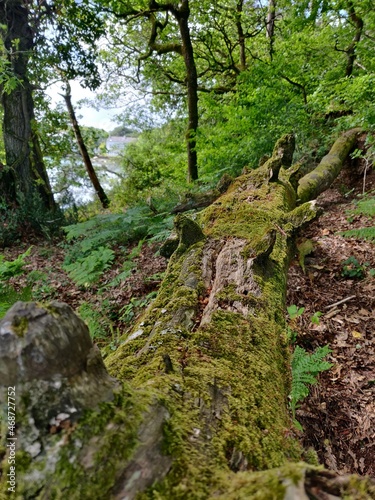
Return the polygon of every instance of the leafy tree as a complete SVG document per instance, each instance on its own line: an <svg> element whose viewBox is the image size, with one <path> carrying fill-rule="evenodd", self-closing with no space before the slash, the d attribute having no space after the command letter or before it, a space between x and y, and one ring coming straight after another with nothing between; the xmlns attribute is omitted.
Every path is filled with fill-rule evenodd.
<svg viewBox="0 0 375 500"><path fill-rule="evenodd" d="M152 0L145 2L135 2L121 3L106 0L101 1L116 18L123 21L128 28L127 33L135 37L129 42L133 45L129 51L137 54L137 67L151 59L151 67L160 67L159 61L162 57L167 63L162 69L162 73L169 76L170 82L178 83L168 69L168 62L175 61L175 55L182 57L184 66L183 84L186 88L188 115L188 123L186 135L188 162L188 180L196 180L198 176L198 171L196 145L196 134L198 126L198 77L189 22L190 12L189 0L183 0L179 3L173 2L159 2ZM139 78L139 73L135 75L135 79ZM134 47L138 41L138 48ZM180 61L175 64L179 65Z"/></svg>

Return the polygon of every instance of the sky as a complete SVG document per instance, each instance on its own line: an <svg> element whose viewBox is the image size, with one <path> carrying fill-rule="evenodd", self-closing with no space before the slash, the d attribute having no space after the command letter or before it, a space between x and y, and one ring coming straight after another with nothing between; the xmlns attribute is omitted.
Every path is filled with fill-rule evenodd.
<svg viewBox="0 0 375 500"><path fill-rule="evenodd" d="M83 106L74 108L80 125L89 126L105 129L106 131L110 131L118 125L114 117L119 111L119 109L103 109L97 112L93 107L87 106ZM88 89L85 89L80 86L79 82L70 80L72 100L73 105L77 105L77 101L87 98L92 100L96 95ZM63 92L57 84L52 86L48 89L47 93L52 99L53 104L64 101L62 97L58 94Z"/></svg>

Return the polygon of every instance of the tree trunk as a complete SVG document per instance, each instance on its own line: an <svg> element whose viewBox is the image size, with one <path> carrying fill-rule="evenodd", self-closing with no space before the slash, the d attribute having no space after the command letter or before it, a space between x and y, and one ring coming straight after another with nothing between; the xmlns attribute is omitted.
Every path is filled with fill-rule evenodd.
<svg viewBox="0 0 375 500"><path fill-rule="evenodd" d="M350 0L348 3L348 12L351 20L355 27L355 34L353 38L352 42L346 51L347 56L346 75L348 77L352 75L354 64L356 57L356 52L357 46L361 38L362 33L364 25L363 20L357 15L352 1Z"/></svg>
<svg viewBox="0 0 375 500"><path fill-rule="evenodd" d="M20 498L119 499L283 499L306 499L309 490L339 495L374 494L375 486L370 480L340 478L300 461L302 451L296 438L288 408L290 385L290 350L286 336L285 313L286 278L293 236L298 228L316 216L313 202L296 205L296 192L288 178L296 172L290 165L294 138L288 135L277 143L272 157L259 168L237 178L225 193L193 221L179 214L175 222L179 242L158 295L134 330L106 360L108 372L122 382L118 391L103 371L100 361L71 313L58 304L43 309L40 305L22 312L19 306L9 311L0 327L0 384L17 388L18 421L15 435L9 437L2 486L6 492L6 474L11 473L9 459L15 447L18 452L17 487ZM96 376L98 389L104 384L102 398L105 402L98 408L99 391L91 401L84 380L93 389ZM79 333L79 339L63 331L70 326ZM43 325L36 325L38 318L43 318ZM69 352L70 338L75 340ZM44 319L49 312L51 320Z"/></svg>
<svg viewBox="0 0 375 500"><path fill-rule="evenodd" d="M269 51L271 60L272 60L274 51L274 34L275 30L276 10L276 0L269 0L268 7L268 11L266 25L266 32L267 36L269 39L270 47Z"/></svg>
<svg viewBox="0 0 375 500"><path fill-rule="evenodd" d="M63 95L76 139L86 170L97 195L104 209L109 208L110 202L106 194L101 185L91 161L91 159L87 149L83 138L81 132L75 113L71 100L71 91L69 82L65 82L66 87L66 91L64 95Z"/></svg>
<svg viewBox="0 0 375 500"><path fill-rule="evenodd" d="M34 106L31 87L27 75L27 65L33 46L33 32L28 22L28 11L23 2L17 0L12 2L0 2L0 24L6 26L3 37L3 41L12 72L17 81L15 87L9 90L2 88L2 103L4 111L3 122L3 133L7 167L14 171L16 179L17 190L28 196L35 189L40 195L44 206L48 209L55 209L55 204L42 156L35 127Z"/></svg>
<svg viewBox="0 0 375 500"><path fill-rule="evenodd" d="M243 0L237 2L236 9L236 26L239 46L240 58L240 63L239 65L240 71L245 71L247 65L246 56L246 52L245 37L242 24L243 4Z"/></svg>
<svg viewBox="0 0 375 500"><path fill-rule="evenodd" d="M178 10L173 10L178 22L180 31L182 46L182 52L184 59L186 70L187 102L188 100L188 126L186 134L188 163L188 181L190 182L198 179L198 170L196 146L196 135L198 127L199 114L198 113L198 79L188 21L190 13L188 0L183 0Z"/></svg>
<svg viewBox="0 0 375 500"><path fill-rule="evenodd" d="M359 127L343 133L341 137L336 141L327 155L321 161L317 168L300 179L297 191L298 199L302 202L313 199L328 188L338 175L343 165L349 154L353 150L358 134L362 131Z"/></svg>

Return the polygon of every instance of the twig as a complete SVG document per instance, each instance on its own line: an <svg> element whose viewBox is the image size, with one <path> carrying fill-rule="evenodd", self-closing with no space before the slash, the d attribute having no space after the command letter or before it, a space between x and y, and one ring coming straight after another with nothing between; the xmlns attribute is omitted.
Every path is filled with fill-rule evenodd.
<svg viewBox="0 0 375 500"><path fill-rule="evenodd" d="M325 307L325 309L329 309L338 305L340 305L354 298L356 298L356 295L352 295L335 303Z"/></svg>
<svg viewBox="0 0 375 500"><path fill-rule="evenodd" d="M334 316L340 312L339 309L333 308L333 309L325 314L324 315L324 320L329 319Z"/></svg>

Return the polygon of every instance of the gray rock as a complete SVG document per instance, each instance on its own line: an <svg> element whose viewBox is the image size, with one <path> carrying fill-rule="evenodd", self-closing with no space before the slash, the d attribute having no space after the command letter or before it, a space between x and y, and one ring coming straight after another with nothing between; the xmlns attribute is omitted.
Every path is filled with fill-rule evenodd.
<svg viewBox="0 0 375 500"><path fill-rule="evenodd" d="M44 434L58 431L59 426L77 419L84 409L94 409L100 402L112 400L117 383L106 371L99 349L93 345L86 324L74 314L73 310L66 304L55 302L45 305L17 302L8 312L0 323L0 404L5 405L8 400L8 387L14 387L16 393L17 431L23 435L22 443L29 448L38 449L32 444Z"/></svg>

